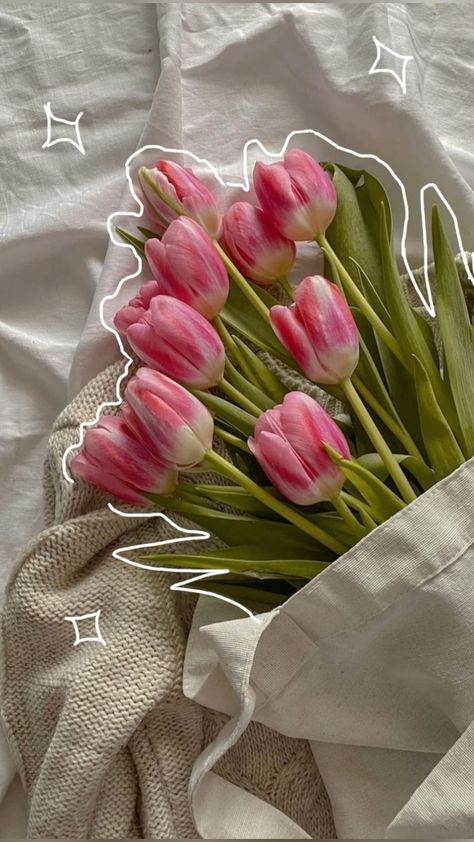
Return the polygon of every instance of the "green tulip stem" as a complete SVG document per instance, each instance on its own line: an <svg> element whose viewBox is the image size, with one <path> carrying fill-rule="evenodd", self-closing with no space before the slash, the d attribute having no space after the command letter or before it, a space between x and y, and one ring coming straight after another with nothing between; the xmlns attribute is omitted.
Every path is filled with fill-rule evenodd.
<svg viewBox="0 0 474 842"><path fill-rule="evenodd" d="M250 400L245 396L236 388L224 378L222 378L217 385L224 392L236 403L256 418L259 418L263 411Z"/></svg>
<svg viewBox="0 0 474 842"><path fill-rule="evenodd" d="M361 396L399 441L404 445L406 452L415 458L424 461L423 457L404 425L395 419L379 402L358 376L354 374L352 377L353 384Z"/></svg>
<svg viewBox="0 0 474 842"><path fill-rule="evenodd" d="M350 529L355 538L358 540L367 534L367 529L360 523L342 498L340 494L331 499L331 503Z"/></svg>
<svg viewBox="0 0 474 842"><path fill-rule="evenodd" d="M342 490L339 496L349 507L359 513L364 523L370 524L371 529L375 529L377 525L376 521L372 518L373 511L368 504L346 491Z"/></svg>
<svg viewBox="0 0 474 842"><path fill-rule="evenodd" d="M278 281L280 285L287 295L292 302L294 299L294 289L286 276L281 276Z"/></svg>
<svg viewBox="0 0 474 842"><path fill-rule="evenodd" d="M218 426L218 425L214 425L214 431L215 435L223 441L246 453L250 453L248 445L242 440L237 436Z"/></svg>
<svg viewBox="0 0 474 842"><path fill-rule="evenodd" d="M212 322L222 341L225 348L238 364L247 380L248 380L255 385L259 384L240 349L228 330L221 317L218 314L212 321Z"/></svg>
<svg viewBox="0 0 474 842"><path fill-rule="evenodd" d="M370 305L355 283L350 275L326 238L324 234L320 234L315 239L318 244L324 252L331 256L332 260L336 267L339 274L340 279L349 295L372 326L381 339L403 365L406 365L400 347L396 339Z"/></svg>
<svg viewBox="0 0 474 842"><path fill-rule="evenodd" d="M298 512L273 496L267 491L256 483L245 474L214 451L210 450L206 454L206 460L218 471L238 485L245 489L272 510L318 542L339 555L344 553L347 549L342 543L308 520Z"/></svg>
<svg viewBox="0 0 474 842"><path fill-rule="evenodd" d="M382 435L378 429L351 381L350 378L345 378L339 384L347 400L366 432L368 436L382 460L387 470L393 479L405 502L409 503L416 499L415 495L412 488Z"/></svg>
<svg viewBox="0 0 474 842"><path fill-rule="evenodd" d="M218 242L214 239L214 245L226 268L229 275L249 302L264 320L269 323L269 310L255 291L253 287L240 272L227 255Z"/></svg>

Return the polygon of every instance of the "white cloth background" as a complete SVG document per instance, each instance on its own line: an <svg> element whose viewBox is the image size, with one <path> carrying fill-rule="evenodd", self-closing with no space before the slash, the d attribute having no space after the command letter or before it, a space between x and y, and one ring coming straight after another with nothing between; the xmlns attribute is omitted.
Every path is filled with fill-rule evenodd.
<svg viewBox="0 0 474 842"><path fill-rule="evenodd" d="M99 302L126 272L134 271L134 261L128 249L107 249L106 217L118 206L125 183L123 165L129 154L144 142L183 147L213 162L226 180L242 180L242 144L256 136L271 150L277 150L291 130L312 128L349 147L382 156L405 181L414 210L408 250L414 267L422 258L416 205L418 189L434 179L454 208L468 245L473 220L474 152L472 105L474 37L468 25L468 4L309 4L305 3L229 4L74 4L26 6L3 2L0 14L0 77L2 290L0 320L0 477L1 582L5 580L26 539L41 526L41 465L49 426L69 397L118 354L114 339L99 323ZM82 110L81 128L86 157L68 143L41 150L47 132L43 104L50 101L55 115L72 119ZM367 73L375 58L374 35L397 52L415 57L407 66L407 92L405 97L392 75ZM318 157L344 160L324 143L305 144ZM123 289L123 300L133 293L133 281ZM127 191L122 207L135 209Z"/></svg>

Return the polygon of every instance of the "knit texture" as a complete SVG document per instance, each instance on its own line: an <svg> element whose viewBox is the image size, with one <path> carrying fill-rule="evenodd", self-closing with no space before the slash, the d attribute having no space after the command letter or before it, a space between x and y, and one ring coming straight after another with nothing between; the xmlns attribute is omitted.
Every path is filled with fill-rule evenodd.
<svg viewBox="0 0 474 842"><path fill-rule="evenodd" d="M195 597L170 591L169 586L178 575L140 570L112 557L117 548L178 537L175 529L160 518L124 518L108 509L109 497L84 481L66 482L60 465L66 448L79 440L79 424L93 418L100 403L114 400L116 380L124 365L121 360L94 379L60 415L51 434L45 472L45 529L28 547L10 583L2 622L3 644L3 715L7 733L29 801L28 837L111 838L117 837L196 838L186 793L192 764L206 745L215 737L224 720L222 715L205 710L182 695L182 670L185 645ZM257 723L251 723L245 735L218 765L218 774L278 807L315 838L335 837L329 801L307 742L285 737ZM105 645L92 641L76 645L73 624L64 618L98 611ZM94 634L93 620L80 621L81 636ZM138 510L114 500L120 511L137 514ZM173 514L174 522L191 529L194 524ZM186 552L197 549L198 543L186 542ZM170 544L166 551L181 550L180 545ZM215 538L206 547L220 546ZM126 558L139 557L128 550Z"/></svg>

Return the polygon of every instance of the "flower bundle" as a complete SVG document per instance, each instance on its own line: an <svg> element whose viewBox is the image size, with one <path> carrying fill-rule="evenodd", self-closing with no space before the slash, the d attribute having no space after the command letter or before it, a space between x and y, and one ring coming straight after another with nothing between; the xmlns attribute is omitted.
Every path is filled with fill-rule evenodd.
<svg viewBox="0 0 474 842"><path fill-rule="evenodd" d="M72 472L130 504L153 504L184 515L220 538L226 547L191 555L146 555L148 562L230 571L225 580L207 581L208 589L237 598L277 604L474 454L474 348L471 324L455 261L435 207L431 221L436 278L437 327L410 304L391 249L391 214L385 191L372 175L333 164L322 166L301 149L290 149L280 163L255 165L253 182L259 206L237 201L222 216L214 196L192 171L164 159L138 172L143 203L152 228L138 228L146 240L119 229L121 236L146 258L152 277L115 317L115 326L143 364L129 381L117 416L104 417L85 434L82 450L72 461ZM326 276L308 276L291 285L289 278L300 241L313 241L324 254ZM324 393L345 407L332 418L322 406Z"/></svg>

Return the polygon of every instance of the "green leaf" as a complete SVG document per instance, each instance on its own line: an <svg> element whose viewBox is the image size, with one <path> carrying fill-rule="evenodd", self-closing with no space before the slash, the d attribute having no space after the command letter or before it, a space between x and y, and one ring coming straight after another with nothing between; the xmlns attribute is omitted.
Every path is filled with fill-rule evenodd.
<svg viewBox="0 0 474 842"><path fill-rule="evenodd" d="M264 392L277 402L281 402L288 390L280 380L252 350L237 336L233 335L233 338L244 357L250 368L259 382Z"/></svg>
<svg viewBox="0 0 474 842"><path fill-rule="evenodd" d="M255 514L272 520L280 517L245 490L237 486L208 484L197 484L192 486L197 493L217 503L230 506L246 512L250 514ZM273 487L266 487L267 492L276 494Z"/></svg>
<svg viewBox="0 0 474 842"><path fill-rule="evenodd" d="M399 454L393 453L394 457L399 464L403 464L404 468L413 476L424 490L430 488L437 480L435 472L428 467L423 461L415 457L404 454ZM388 479L388 472L379 454L377 453L367 453L357 458L358 463L368 470L381 481L384 482Z"/></svg>
<svg viewBox="0 0 474 842"><path fill-rule="evenodd" d="M351 546L354 542L354 535L352 531L345 521L338 515L334 512L319 512L315 514L305 514L306 518L329 534L348 546Z"/></svg>
<svg viewBox="0 0 474 842"><path fill-rule="evenodd" d="M294 363L289 355L277 338L270 325L261 318L249 304L247 299L236 285L231 283L226 303L220 315L226 324L260 348L265 351L290 364ZM255 291L267 306L272 306L278 302L267 292L255 286Z"/></svg>
<svg viewBox="0 0 474 842"><path fill-rule="evenodd" d="M382 321L391 332L392 328L391 319L390 315L374 285L363 268L357 261L351 258L351 263L353 263L357 270L359 279L359 285L363 292L366 299Z"/></svg>
<svg viewBox="0 0 474 842"><path fill-rule="evenodd" d="M380 202L383 201L388 209L389 203L383 187L371 174L364 170L354 170L337 164L325 164L326 168L333 173L333 181L338 197L337 211L333 221L326 233L327 238L347 270L352 275L353 265L352 260L356 261L371 280L379 296L384 302L384 292L381 280L381 264L378 238Z"/></svg>
<svg viewBox="0 0 474 842"><path fill-rule="evenodd" d="M137 226L137 228L145 237L147 239L155 238L160 239L162 235L145 227L139 226Z"/></svg>
<svg viewBox="0 0 474 842"><path fill-rule="evenodd" d="M451 473L464 462L464 457L448 423L441 410L437 401L429 378L421 361L414 357L414 369L418 403L423 434L428 457L439 479Z"/></svg>
<svg viewBox="0 0 474 842"><path fill-rule="evenodd" d="M328 566L327 562L285 557L281 558L273 558L258 544L228 549L224 548L207 553L182 555L167 553L146 554L139 557L149 563L156 562L159 566L163 566L218 570L226 569L231 572L257 578L292 577L311 579Z"/></svg>
<svg viewBox="0 0 474 842"><path fill-rule="evenodd" d="M227 358L225 372L228 381L253 403L262 410L271 409L276 403L270 398L259 388L247 380L235 367Z"/></svg>
<svg viewBox="0 0 474 842"><path fill-rule="evenodd" d="M286 594L279 593L261 588L253 588L246 585L228 584L224 584L222 580L214 581L208 579L200 583L196 586L211 593L217 593L230 598L238 602L267 605L272 608L284 603L288 598Z"/></svg>
<svg viewBox="0 0 474 842"><path fill-rule="evenodd" d="M256 418L232 403L219 396L215 395L211 393L193 389L189 389L216 417L227 423L247 437L253 434Z"/></svg>
<svg viewBox="0 0 474 842"><path fill-rule="evenodd" d="M438 402L452 427L457 428L458 424L453 407L450 403L438 369L433 359L432 353L405 294L391 250L385 221L384 210L382 205L380 235L386 302L392 316L393 330L402 352L405 367L410 374L412 370L412 355L416 356L421 362L429 378Z"/></svg>
<svg viewBox="0 0 474 842"><path fill-rule="evenodd" d="M232 514L176 500L175 498L160 498L156 495L146 495L168 511L183 514L199 526L218 537L228 545L233 546L257 543L262 544L269 548L273 547L276 555L280 555L285 549L290 549L297 556L301 558L314 558L315 554L322 560L331 560L335 555L329 550L321 546L312 538L307 536L291 524L263 519L246 515Z"/></svg>
<svg viewBox="0 0 474 842"><path fill-rule="evenodd" d="M131 245L138 251L141 256L144 256L144 243L133 235L125 230L119 227L115 227L116 232L127 244Z"/></svg>
<svg viewBox="0 0 474 842"><path fill-rule="evenodd" d="M405 507L404 502L358 461L342 459L338 453L326 444L325 448L333 461L337 464L345 476L369 504L371 508L371 514L378 523L383 522Z"/></svg>
<svg viewBox="0 0 474 842"><path fill-rule="evenodd" d="M459 421L461 433L459 440L465 450L465 457L474 456L474 349L473 330L470 322L466 303L459 279L453 254L441 223L438 209L434 206L432 218L432 233L437 285L436 296L436 309L443 346L445 364L449 377L449 383Z"/></svg>

